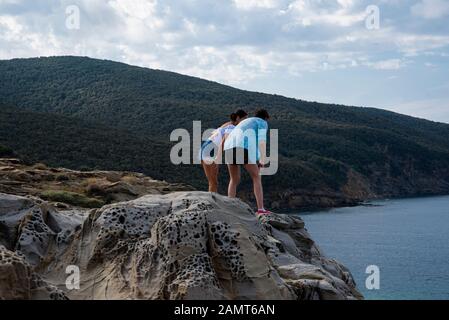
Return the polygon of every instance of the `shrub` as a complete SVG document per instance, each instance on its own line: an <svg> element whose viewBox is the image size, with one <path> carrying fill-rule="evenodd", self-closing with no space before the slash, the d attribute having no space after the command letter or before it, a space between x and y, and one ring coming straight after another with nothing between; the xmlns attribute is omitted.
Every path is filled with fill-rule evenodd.
<svg viewBox="0 0 449 320"><path fill-rule="evenodd" d="M116 172L108 172L105 177L107 181L114 183L121 181L122 176L121 175L120 173Z"/></svg>
<svg viewBox="0 0 449 320"><path fill-rule="evenodd" d="M95 183L91 183L87 185L86 190L86 194L90 196L105 196L106 194L105 190L99 184Z"/></svg>
<svg viewBox="0 0 449 320"><path fill-rule="evenodd" d="M139 182L139 179L136 177L132 175L127 175L125 176L121 179L122 181L131 185L135 185L136 184Z"/></svg>
<svg viewBox="0 0 449 320"><path fill-rule="evenodd" d="M68 181L69 179L69 177L65 174L58 174L56 177L56 181L62 182L64 181Z"/></svg>
<svg viewBox="0 0 449 320"><path fill-rule="evenodd" d="M41 163L38 163L34 165L33 168L37 170L47 170L48 168L45 164Z"/></svg>
<svg viewBox="0 0 449 320"><path fill-rule="evenodd" d="M49 190L41 193L41 198L47 201L60 202L68 204L75 206L86 208L98 208L102 207L105 203L101 200L93 198L90 198L85 195L77 193L59 190L57 191L53 190Z"/></svg>
<svg viewBox="0 0 449 320"><path fill-rule="evenodd" d="M12 150L8 148L4 147L0 145L0 157L10 157L15 156Z"/></svg>

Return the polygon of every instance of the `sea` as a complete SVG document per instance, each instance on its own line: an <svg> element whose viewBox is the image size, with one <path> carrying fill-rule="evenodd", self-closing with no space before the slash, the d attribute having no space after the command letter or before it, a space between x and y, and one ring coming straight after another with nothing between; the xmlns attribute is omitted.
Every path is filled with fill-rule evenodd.
<svg viewBox="0 0 449 320"><path fill-rule="evenodd" d="M449 196L435 197L415 198L375 201L356 207L340 208L317 212L296 213L305 221L308 231L326 256L336 259L349 268L355 279L358 287L367 300L449 300Z"/></svg>

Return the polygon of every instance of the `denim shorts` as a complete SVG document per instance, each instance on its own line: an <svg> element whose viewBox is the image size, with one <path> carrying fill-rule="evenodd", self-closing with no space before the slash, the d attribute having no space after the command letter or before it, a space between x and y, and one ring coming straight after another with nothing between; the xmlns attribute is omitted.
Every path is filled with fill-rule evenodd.
<svg viewBox="0 0 449 320"><path fill-rule="evenodd" d="M218 149L218 145L217 147L212 141L208 140L202 144L200 151L199 158L202 162L203 160L210 161L216 160L215 159L215 150Z"/></svg>

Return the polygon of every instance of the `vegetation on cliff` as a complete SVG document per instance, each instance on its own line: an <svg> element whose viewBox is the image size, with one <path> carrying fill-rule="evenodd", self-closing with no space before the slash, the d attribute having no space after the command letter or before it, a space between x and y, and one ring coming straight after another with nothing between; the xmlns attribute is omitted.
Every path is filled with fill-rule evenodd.
<svg viewBox="0 0 449 320"><path fill-rule="evenodd" d="M141 196L151 194L165 194L170 192L192 190L191 186L180 184L172 184L162 181L156 180L139 173L115 171L79 171L49 167L41 163L28 165L17 159L0 159L0 193L38 197L52 203L57 203L57 207L64 207L68 205L83 208L99 208L106 204L135 199Z"/></svg>

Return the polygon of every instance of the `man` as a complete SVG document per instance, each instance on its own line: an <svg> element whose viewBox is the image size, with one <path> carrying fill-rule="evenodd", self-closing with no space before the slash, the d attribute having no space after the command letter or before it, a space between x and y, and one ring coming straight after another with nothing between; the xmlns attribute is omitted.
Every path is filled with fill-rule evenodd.
<svg viewBox="0 0 449 320"><path fill-rule="evenodd" d="M232 198L236 198L236 193L241 177L240 166L243 166L252 179L254 192L258 208L257 213L258 216L265 215L272 213L264 209L263 188L260 172L260 168L266 166L266 146L269 115L266 110L261 109L256 112L255 117L249 118L239 123L225 141L224 147L226 164L227 164L230 176L230 181L228 189L228 196Z"/></svg>

